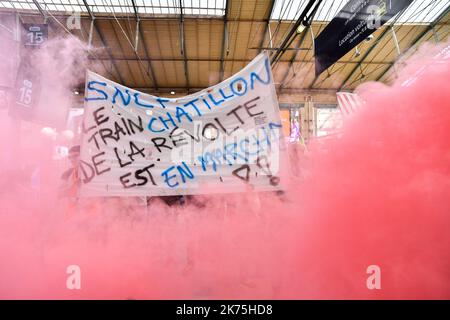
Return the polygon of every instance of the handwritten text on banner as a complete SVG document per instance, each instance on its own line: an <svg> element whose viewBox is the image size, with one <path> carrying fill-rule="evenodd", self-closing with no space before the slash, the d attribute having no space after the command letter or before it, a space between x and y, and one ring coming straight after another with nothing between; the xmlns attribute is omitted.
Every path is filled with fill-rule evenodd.
<svg viewBox="0 0 450 320"><path fill-rule="evenodd" d="M247 66L237 74L217 85L187 96L173 99L156 97L125 87L91 72L87 74L80 170L81 185L80 196L144 196L241 192L249 188L260 191L280 190L281 184L279 173L284 152L278 104L269 61L267 54L260 54Z"/></svg>

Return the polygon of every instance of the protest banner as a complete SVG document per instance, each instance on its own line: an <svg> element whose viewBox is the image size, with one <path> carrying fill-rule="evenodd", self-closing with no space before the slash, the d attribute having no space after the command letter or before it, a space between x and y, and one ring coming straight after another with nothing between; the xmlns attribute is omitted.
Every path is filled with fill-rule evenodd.
<svg viewBox="0 0 450 320"><path fill-rule="evenodd" d="M128 88L88 71L85 92L85 108L81 149L80 174L81 181L80 196L152 196L241 192L250 189L260 191L273 191L282 188L279 173L284 152L282 131L277 98L268 56L264 53L259 55L241 71L221 83L190 95L172 99L153 96Z"/></svg>

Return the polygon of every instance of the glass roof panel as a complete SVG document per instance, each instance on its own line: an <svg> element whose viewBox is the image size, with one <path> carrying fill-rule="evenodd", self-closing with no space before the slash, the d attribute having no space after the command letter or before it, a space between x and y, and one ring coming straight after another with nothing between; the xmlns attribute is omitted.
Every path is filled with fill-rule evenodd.
<svg viewBox="0 0 450 320"><path fill-rule="evenodd" d="M187 15L196 15L223 16L225 13L226 0L181 0L183 8L183 13ZM180 0L138 0L134 0L138 14L165 15L178 15L181 13L180 6ZM93 13L107 13L130 14L134 15L134 9L132 0L86 0L86 2ZM36 0L43 10L53 11L84 12L88 12L82 0ZM23 10L38 10L33 0L0 0L0 8L16 9Z"/></svg>

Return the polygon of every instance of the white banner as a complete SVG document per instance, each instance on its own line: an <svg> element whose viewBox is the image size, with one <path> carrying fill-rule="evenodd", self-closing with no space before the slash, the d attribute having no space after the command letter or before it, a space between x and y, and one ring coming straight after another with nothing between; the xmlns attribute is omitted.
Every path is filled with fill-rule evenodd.
<svg viewBox="0 0 450 320"><path fill-rule="evenodd" d="M249 188L261 191L279 190L281 186L280 175L281 159L285 159L280 117L276 94L268 54L260 54L245 68L230 78L214 86L184 97L170 99L153 96L128 88L88 71L85 92L85 107L79 176L81 180L80 196L150 196L242 192Z"/></svg>

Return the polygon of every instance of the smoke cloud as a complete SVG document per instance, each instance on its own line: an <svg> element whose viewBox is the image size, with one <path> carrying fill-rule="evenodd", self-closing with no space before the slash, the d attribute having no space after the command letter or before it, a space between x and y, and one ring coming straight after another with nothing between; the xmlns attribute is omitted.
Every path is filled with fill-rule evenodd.
<svg viewBox="0 0 450 320"><path fill-rule="evenodd" d="M155 200L148 208L130 198L105 198L82 202L78 211L69 210L66 202L58 197L62 163L51 160L51 151L57 138L42 134L42 126L23 122L19 125L1 109L0 128L1 157L0 188L0 298L7 299L281 299L450 299L450 165L450 94L446 80L450 78L450 60L442 60L437 67L423 68L442 47L428 47L410 60L391 87L370 82L357 89L366 104L360 111L346 121L339 135L311 142L305 155L295 146L290 147L292 167L283 178L288 184L284 194L259 193L201 196L183 206L171 207ZM45 107L47 112L71 105L70 88L84 77L86 54L73 39L59 39L49 44L39 53L46 86L51 85L62 90L48 91ZM81 290L67 289L67 266L78 265L81 271ZM367 267L377 265L381 271L381 290L369 290ZM412 76L417 78L408 87L401 84Z"/></svg>

